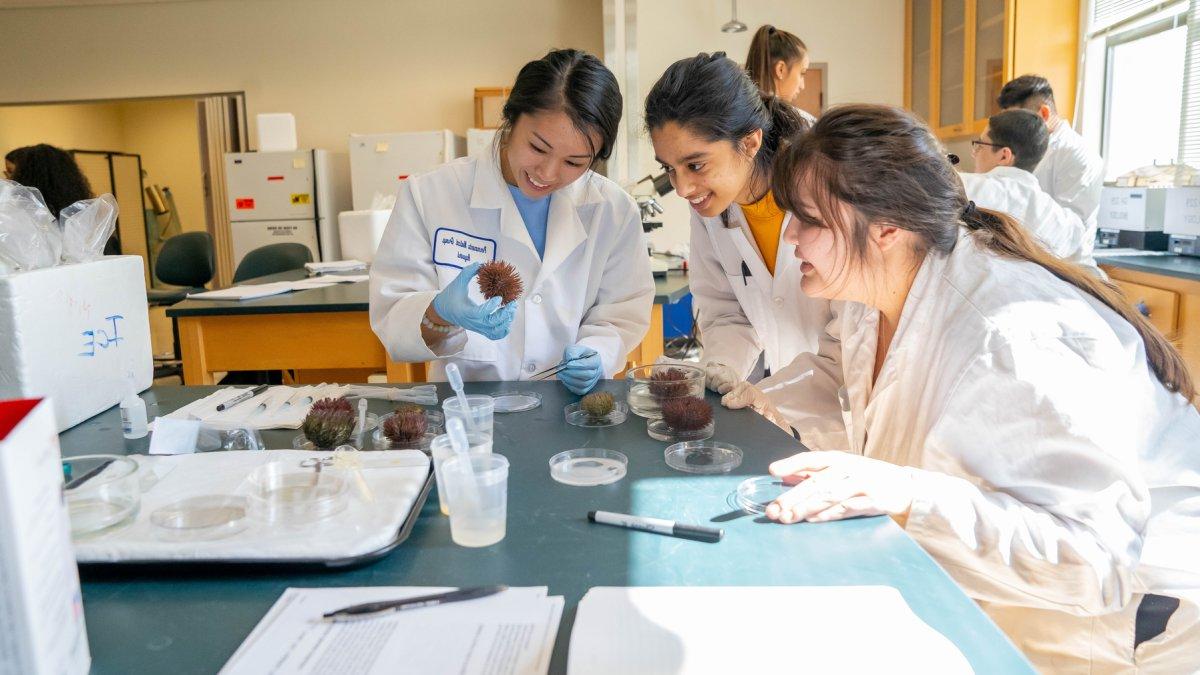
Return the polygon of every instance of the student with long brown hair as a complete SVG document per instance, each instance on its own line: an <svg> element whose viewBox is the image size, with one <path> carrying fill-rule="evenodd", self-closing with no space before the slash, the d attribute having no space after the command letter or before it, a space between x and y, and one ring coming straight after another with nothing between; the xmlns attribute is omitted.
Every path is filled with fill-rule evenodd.
<svg viewBox="0 0 1200 675"><path fill-rule="evenodd" d="M801 263L806 294L845 302L818 357L807 353L771 379L784 380L812 371L780 395L801 411L786 417L814 450L772 464L770 472L798 484L769 506L767 516L786 524L885 514L895 518L995 620L1044 672L1195 672L1200 666L1200 554L1200 414L1190 401L1197 391L1178 352L1116 290L1081 267L1051 255L1011 218L973 206L931 131L909 113L893 107L857 105L830 109L810 131L779 151L772 186L780 206L795 214L784 234ZM832 420L846 426L841 442L809 429ZM762 405L765 398L745 382L727 396Z"/></svg>
<svg viewBox="0 0 1200 675"><path fill-rule="evenodd" d="M746 58L745 67L752 80L764 93L772 95L791 104L805 87L804 77L809 65L808 51L804 42L794 34L769 25L763 25L754 34Z"/></svg>

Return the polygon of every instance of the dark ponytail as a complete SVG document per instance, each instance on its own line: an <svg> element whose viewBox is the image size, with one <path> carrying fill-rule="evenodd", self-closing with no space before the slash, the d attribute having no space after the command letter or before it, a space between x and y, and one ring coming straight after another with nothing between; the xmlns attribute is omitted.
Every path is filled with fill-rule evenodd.
<svg viewBox="0 0 1200 675"><path fill-rule="evenodd" d="M770 25L763 25L754 33L746 58L746 69L754 83L766 94L776 95L774 81L774 63L781 61L790 66L802 60L807 54L807 47L796 35L776 28Z"/></svg>
<svg viewBox="0 0 1200 675"><path fill-rule="evenodd" d="M913 115L896 107L860 104L835 107L823 115L810 132L783 149L777 159L772 183L777 204L794 215L804 226L831 227L837 236L851 243L851 259L862 263L870 222L887 222L918 235L922 251L950 252L957 239L960 225L965 225L980 248L1001 257L1035 263L1108 307L1135 328L1143 342L1149 367L1166 389L1193 400L1197 392L1184 360L1168 340L1127 301L1115 285L1100 279L1086 269L1051 254L1010 216L979 208L967 200L962 184L930 130ZM821 218L814 218L799 207L801 193L809 195ZM853 222L843 222L841 204L852 207Z"/></svg>
<svg viewBox="0 0 1200 675"><path fill-rule="evenodd" d="M703 53L672 64L650 90L645 102L645 121L649 130L657 130L669 122L674 122L709 142L728 141L740 150L743 138L758 129L763 131L762 145L755 157L751 181L769 184L772 164L779 149L792 137L808 129L808 123L794 107L770 95L762 94L740 67L722 52L710 54Z"/></svg>
<svg viewBox="0 0 1200 675"><path fill-rule="evenodd" d="M497 133L497 147L503 146L520 115L551 111L560 111L566 114L576 129L592 144L591 135L596 132L600 137L600 145L591 147L594 163L609 159L613 150L622 113L622 98L616 78L598 58L579 49L552 50L540 59L527 63L519 72L502 111L503 121Z"/></svg>

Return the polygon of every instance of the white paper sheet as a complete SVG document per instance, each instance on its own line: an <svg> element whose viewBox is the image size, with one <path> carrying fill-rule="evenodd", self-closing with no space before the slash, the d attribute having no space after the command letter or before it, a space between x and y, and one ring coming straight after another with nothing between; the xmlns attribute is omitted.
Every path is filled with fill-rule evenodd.
<svg viewBox="0 0 1200 675"><path fill-rule="evenodd" d="M271 387L259 395L223 411L217 411L216 407L243 392L247 388L228 388L220 390L180 408L162 417L170 419L197 420L218 428L289 429L299 429L313 402L323 398L347 396L351 391L349 385L323 384L294 387L281 385Z"/></svg>
<svg viewBox="0 0 1200 675"><path fill-rule="evenodd" d="M310 272L319 274L328 272L349 271L367 268L367 264L359 260L353 259L349 260L305 263L305 268Z"/></svg>
<svg viewBox="0 0 1200 675"><path fill-rule="evenodd" d="M285 293L292 291L292 281L282 281L272 283L235 286L223 289L189 294L187 298L203 300L248 300Z"/></svg>
<svg viewBox="0 0 1200 675"><path fill-rule="evenodd" d="M365 602L399 599L453 590L449 588L413 587L370 587L354 588L287 589L220 672L225 675L354 673L358 674L439 673L507 675L547 673L563 607L562 597L546 597L546 587L514 588L487 598L401 612L356 622L330 623L320 621L323 613Z"/></svg>
<svg viewBox="0 0 1200 675"><path fill-rule="evenodd" d="M954 644L916 617L895 588L878 586L855 587L689 587L591 588L580 602L570 641L568 673L572 675L623 673L972 673L971 667Z"/></svg>

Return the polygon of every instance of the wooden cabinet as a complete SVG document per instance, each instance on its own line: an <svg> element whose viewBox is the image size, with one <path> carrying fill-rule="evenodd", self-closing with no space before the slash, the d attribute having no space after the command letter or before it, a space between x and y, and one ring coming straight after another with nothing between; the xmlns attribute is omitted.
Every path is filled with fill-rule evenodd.
<svg viewBox="0 0 1200 675"><path fill-rule="evenodd" d="M1138 271L1102 264L1102 268L1121 289L1128 301L1136 306L1140 304L1148 312L1150 321L1179 349L1194 380L1200 383L1200 281ZM1200 393L1194 401L1200 406Z"/></svg>
<svg viewBox="0 0 1200 675"><path fill-rule="evenodd" d="M906 0L905 106L927 121L941 139L959 138L982 133L988 117L998 111L996 99L1003 84L1019 74L1034 73L1047 77L1054 89L1059 113L1070 120L1074 102L1079 16L1079 0Z"/></svg>

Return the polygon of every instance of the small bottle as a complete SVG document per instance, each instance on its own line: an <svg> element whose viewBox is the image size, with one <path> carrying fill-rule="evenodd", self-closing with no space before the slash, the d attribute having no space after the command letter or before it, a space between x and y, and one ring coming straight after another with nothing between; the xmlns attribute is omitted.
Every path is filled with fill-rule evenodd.
<svg viewBox="0 0 1200 675"><path fill-rule="evenodd" d="M127 439L137 439L145 437L148 433L147 407L144 401L138 396L132 376L128 376L127 381L128 385L126 396L120 401L120 409L123 435Z"/></svg>

